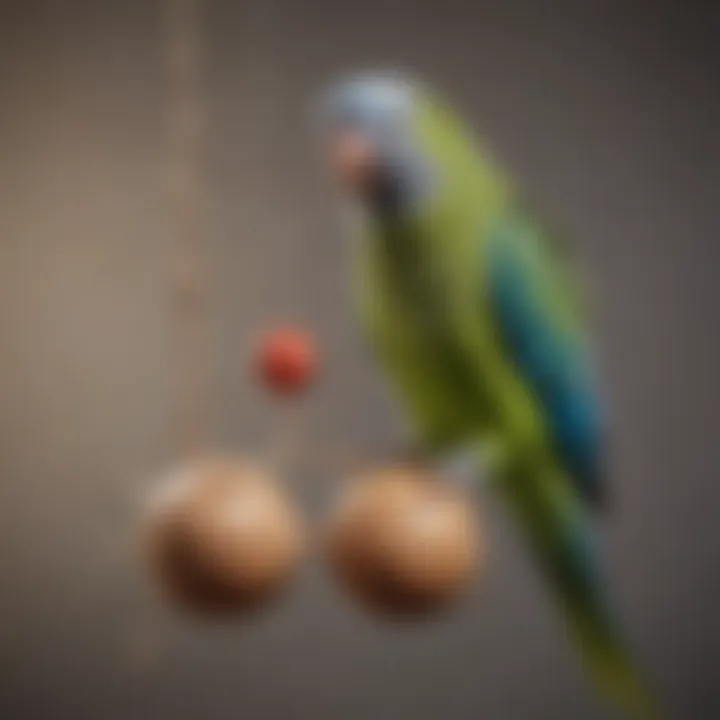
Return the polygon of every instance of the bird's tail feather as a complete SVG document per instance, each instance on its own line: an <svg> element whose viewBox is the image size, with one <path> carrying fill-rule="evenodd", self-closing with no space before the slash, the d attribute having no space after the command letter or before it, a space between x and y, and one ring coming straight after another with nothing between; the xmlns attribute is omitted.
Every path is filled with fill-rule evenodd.
<svg viewBox="0 0 720 720"><path fill-rule="evenodd" d="M586 668L597 687L625 716L639 720L648 720L663 717L631 657L609 603L598 551L594 541L592 519L581 501L560 473L545 470L539 478L540 469L533 468L532 472L513 471L505 474L498 486L523 530L564 612L570 630L582 654Z"/></svg>

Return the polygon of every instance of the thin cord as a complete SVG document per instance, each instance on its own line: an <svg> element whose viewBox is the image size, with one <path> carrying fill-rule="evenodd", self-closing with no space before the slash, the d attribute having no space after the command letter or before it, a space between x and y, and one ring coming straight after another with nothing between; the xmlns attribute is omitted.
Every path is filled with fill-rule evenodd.
<svg viewBox="0 0 720 720"><path fill-rule="evenodd" d="M201 87L203 65L201 20L202 0L160 0L166 92L166 143L168 219L173 240L172 305L175 336L174 354L177 362L177 406L174 414L173 440L180 454L195 454L205 449L209 439L209 403L211 365L209 347L208 316L209 263L207 258L206 201L203 185L203 169L206 146L207 110Z"/></svg>

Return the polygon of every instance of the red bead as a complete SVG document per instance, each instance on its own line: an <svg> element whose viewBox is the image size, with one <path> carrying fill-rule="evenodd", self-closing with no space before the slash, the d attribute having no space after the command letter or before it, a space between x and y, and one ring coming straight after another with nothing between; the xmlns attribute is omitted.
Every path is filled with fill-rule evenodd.
<svg viewBox="0 0 720 720"><path fill-rule="evenodd" d="M291 328L283 328L274 331L267 336L261 344L258 359L258 369L263 382L274 392L287 395L296 394L305 389L316 375L318 362L317 349L311 336L303 330Z"/></svg>

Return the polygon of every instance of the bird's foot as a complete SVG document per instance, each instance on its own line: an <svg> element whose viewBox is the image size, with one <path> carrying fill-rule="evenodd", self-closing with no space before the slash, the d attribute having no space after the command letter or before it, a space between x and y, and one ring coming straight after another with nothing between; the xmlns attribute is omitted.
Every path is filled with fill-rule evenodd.
<svg viewBox="0 0 720 720"><path fill-rule="evenodd" d="M438 475L453 485L464 488L472 488L485 478L476 450L464 449L452 453L435 462L433 466Z"/></svg>

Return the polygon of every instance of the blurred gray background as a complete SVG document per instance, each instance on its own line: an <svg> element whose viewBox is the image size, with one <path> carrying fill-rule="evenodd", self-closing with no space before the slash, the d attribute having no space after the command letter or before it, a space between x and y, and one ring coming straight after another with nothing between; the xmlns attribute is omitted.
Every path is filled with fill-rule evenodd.
<svg viewBox="0 0 720 720"><path fill-rule="evenodd" d="M272 438L277 416L251 382L244 364L249 341L270 322L287 319L313 327L327 353L324 381L306 404L308 455L322 457L343 449L378 454L400 433L399 419L353 325L346 284L345 250L317 168L306 120L311 97L335 74L351 68L390 65L409 69L439 85L486 135L528 188L573 232L597 296L598 326L614 430L615 510L606 527L610 568L634 644L674 717L698 720L720 717L720 493L718 288L720 179L718 10L695 2L556 0L552 2L347 0L207 0L208 65L204 89L211 111L206 179L209 198L207 248L212 274L213 429L219 441L232 448L258 450ZM149 585L127 547L138 491L171 453L169 433L175 388L170 291L173 246L162 189L164 154L163 86L157 4L146 0L5 0L0 6L0 717L10 720L171 720L246 718L253 720L446 720L595 718L602 716L540 583L500 508L489 502L490 566L466 603L454 613L412 630L372 621L339 598L315 560L302 575L293 596L260 622L219 628L173 624L155 661L139 665L133 645L148 625ZM311 516L334 487L334 472L305 472L292 477L295 493Z"/></svg>

